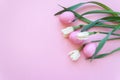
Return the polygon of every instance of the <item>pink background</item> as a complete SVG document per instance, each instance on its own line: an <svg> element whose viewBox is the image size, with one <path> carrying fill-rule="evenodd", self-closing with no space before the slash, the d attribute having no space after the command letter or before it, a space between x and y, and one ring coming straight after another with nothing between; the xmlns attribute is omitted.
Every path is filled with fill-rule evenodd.
<svg viewBox="0 0 120 80"><path fill-rule="evenodd" d="M87 0L0 0L0 80L120 80L120 56L119 52L103 59L97 60L96 60L91 63L89 61L85 60L83 54L78 62L73 62L68 58L67 53L72 50L77 48L79 46L76 46L70 42L66 39L63 38L60 31L65 26L61 24L60 23L57 17L53 16L53 14L62 9L56 4L60 4L63 5L67 7L79 2L85 1L89 1ZM120 4L119 0L95 0L105 3L116 11L120 11ZM120 44L118 41L111 41L113 42L108 42L102 52L107 51L109 51L116 47L118 47ZM81 11L84 11L85 7L84 9L81 9ZM93 7L91 6L91 8L95 8Z"/></svg>

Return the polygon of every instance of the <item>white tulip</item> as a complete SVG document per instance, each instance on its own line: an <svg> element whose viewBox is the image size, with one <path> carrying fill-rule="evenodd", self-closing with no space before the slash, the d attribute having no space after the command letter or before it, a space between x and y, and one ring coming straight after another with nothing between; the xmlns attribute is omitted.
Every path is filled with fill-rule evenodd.
<svg viewBox="0 0 120 80"><path fill-rule="evenodd" d="M61 30L61 32L62 32L64 37L68 37L70 33L74 31L74 28L72 27L68 27L66 28Z"/></svg>
<svg viewBox="0 0 120 80"><path fill-rule="evenodd" d="M79 50L74 50L70 52L69 53L69 57L70 57L72 61L76 61L80 58L80 54Z"/></svg>
<svg viewBox="0 0 120 80"><path fill-rule="evenodd" d="M80 40L84 40L88 39L89 35L90 35L89 32L81 32L77 34L77 38Z"/></svg>

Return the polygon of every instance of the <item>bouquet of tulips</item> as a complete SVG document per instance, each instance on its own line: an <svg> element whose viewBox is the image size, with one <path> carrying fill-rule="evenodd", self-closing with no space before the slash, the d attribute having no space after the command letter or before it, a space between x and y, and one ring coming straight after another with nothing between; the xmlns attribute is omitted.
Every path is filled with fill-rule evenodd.
<svg viewBox="0 0 120 80"><path fill-rule="evenodd" d="M94 1L90 1L88 2L84 2L76 4L67 8L63 6L60 5L58 5L64 9L60 11L55 14L55 16L59 15L59 19L62 23L66 24L70 24L76 21L76 20L80 20L86 23L87 24L78 24L80 25L66 27L66 28L61 30L62 33L65 38L69 38L73 43L78 44L81 46L77 49L69 52L69 56L72 60L73 61L77 61L80 57L80 51L83 50L83 53L87 59L91 61L95 59L99 59L107 56L116 52L120 50L120 47L117 48L110 51L110 52L99 54L100 51L103 47L107 41L113 40L120 39L120 34L114 33L119 30L120 30L120 12L113 11L113 10L104 4L99 2ZM103 10L91 10L81 14L76 11L79 8L86 4L95 4L95 5L103 8ZM96 20L92 21L87 18L83 17L86 15L91 14L95 14L93 13L99 14L97 13L105 14L109 14L111 15L101 18L100 18ZM85 42L90 38L88 37L92 35L96 35L99 34L103 34L107 35L100 40L96 40L89 42ZM97 26L97 27L110 28L110 31L106 32L100 31L89 31L89 29L90 29ZM110 38L111 34L113 36L117 36L114 38ZM98 45L96 45L96 42L98 42ZM108 24L111 23L113 24ZM107 23L108 22L110 23Z"/></svg>

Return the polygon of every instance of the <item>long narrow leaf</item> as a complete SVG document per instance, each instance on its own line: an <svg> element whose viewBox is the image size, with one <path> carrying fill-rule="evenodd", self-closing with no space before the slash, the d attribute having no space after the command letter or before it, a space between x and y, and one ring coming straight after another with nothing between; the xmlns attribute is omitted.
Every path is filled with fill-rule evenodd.
<svg viewBox="0 0 120 80"><path fill-rule="evenodd" d="M101 21L108 22L112 22L110 21L115 22L120 22L120 17L115 17L111 16L113 17L109 16L111 17L105 17L92 22L89 24L83 27L81 31L84 32L82 31L86 31L91 28L97 25L102 25L104 23L101 23ZM99 24L97 24L97 23L98 23Z"/></svg>
<svg viewBox="0 0 120 80"><path fill-rule="evenodd" d="M111 21L112 22L120 22L120 17L117 17L112 16L108 17L105 17L100 20L105 20L109 22Z"/></svg>
<svg viewBox="0 0 120 80"><path fill-rule="evenodd" d="M99 21L100 20L95 20L97 21L92 22L89 24L85 26L81 29L81 32L86 31L91 28L95 26Z"/></svg>
<svg viewBox="0 0 120 80"><path fill-rule="evenodd" d="M72 6L67 8L67 9L71 10L75 10L81 6L87 3L79 3L77 4L76 4ZM55 12L55 16L60 14L68 10L62 10L60 11L56 13Z"/></svg>
<svg viewBox="0 0 120 80"><path fill-rule="evenodd" d="M95 56L94 59L98 59L103 58L105 57L118 51L120 51L120 47L118 48L117 48L114 50L108 53L100 54ZM90 59L90 58L89 57L89 59Z"/></svg>
<svg viewBox="0 0 120 80"><path fill-rule="evenodd" d="M83 16L88 14L101 13L112 14L119 15L120 13L120 12L116 12L112 11L108 10L110 11L106 10L91 10L93 11L89 11L82 14L80 15Z"/></svg>
<svg viewBox="0 0 120 80"><path fill-rule="evenodd" d="M88 2L90 3L97 4L98 5L106 10L114 11L111 9L111 8L104 4L99 2L93 1ZM111 15L116 16L117 16L119 15L113 14Z"/></svg>
<svg viewBox="0 0 120 80"><path fill-rule="evenodd" d="M120 34L111 33L113 34L110 35L119 36L120 36ZM108 32L100 32L98 33L104 34L108 34Z"/></svg>
<svg viewBox="0 0 120 80"><path fill-rule="evenodd" d="M95 26L107 28L113 28L117 26L118 25L114 25L104 24L96 24Z"/></svg>
<svg viewBox="0 0 120 80"><path fill-rule="evenodd" d="M72 11L77 18L78 19L83 21L89 24L89 23L93 22L89 20L90 19L85 18L79 14L74 11Z"/></svg>
<svg viewBox="0 0 120 80"><path fill-rule="evenodd" d="M95 53L93 54L92 59L94 59L94 58L102 48L108 39L111 34L117 30L119 30L120 29L120 25L118 25L118 26L114 28L111 32L108 33L106 37L101 40L97 48L96 49Z"/></svg>
<svg viewBox="0 0 120 80"><path fill-rule="evenodd" d="M90 3L95 4L105 9L106 10L113 11L113 10L104 4L103 4L99 2L93 1L88 1L90 2L85 2L76 4L70 7L68 7L68 9L73 10L75 10L81 6L85 4L86 4ZM62 10L58 12L54 15L58 15L68 10ZM113 14L113 16L118 16L115 14Z"/></svg>
<svg viewBox="0 0 120 80"><path fill-rule="evenodd" d="M116 37L118 38L111 38L106 41L116 40L120 39L120 37ZM94 42L100 42L102 40L93 40L95 41L91 41Z"/></svg>
<svg viewBox="0 0 120 80"><path fill-rule="evenodd" d="M113 10L106 5L102 3L95 1L91 1L87 3L92 3L98 5L106 10Z"/></svg>

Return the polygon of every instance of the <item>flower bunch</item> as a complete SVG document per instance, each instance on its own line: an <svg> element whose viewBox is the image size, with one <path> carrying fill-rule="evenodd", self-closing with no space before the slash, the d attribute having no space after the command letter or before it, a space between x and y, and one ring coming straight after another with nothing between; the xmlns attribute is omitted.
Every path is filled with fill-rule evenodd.
<svg viewBox="0 0 120 80"><path fill-rule="evenodd" d="M120 30L120 12L113 11L113 10L104 4L99 2L93 1L88 1L90 2L85 2L76 4L67 8L60 5L63 9L55 14L56 15L54 16L59 15L59 20L64 24L70 24L76 21L76 20L80 20L86 23L87 24L82 24L75 26L69 26L64 29L61 30L62 33L64 37L70 39L73 43L81 45L80 46L80 48L69 52L69 56L72 60L73 61L77 61L80 57L80 51L82 51L86 58L91 60L98 59L105 57L116 52L120 50L120 47L117 48L109 52L101 54L99 54L99 52L103 47L107 41L113 40L120 39L120 34L116 34L115 32L119 30ZM75 10L79 8L84 5L86 4L96 4L96 6L99 6L103 8L103 10L93 10L80 14ZM87 18L83 17L86 15L90 14L94 14L95 13L110 14L110 15L96 20L92 21ZM100 40L96 40L89 42L87 42L87 41L91 35L96 35L99 34L103 34L107 35L102 39ZM93 31L91 32L88 30L96 26L98 27L109 28L112 30L107 32L102 32L102 30L98 31ZM115 38L110 38L111 35L116 36ZM105 23L108 22L112 23L113 24ZM98 45L95 43L98 42Z"/></svg>

